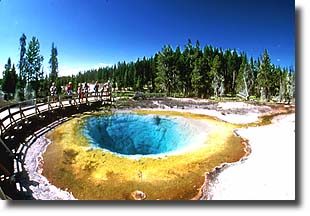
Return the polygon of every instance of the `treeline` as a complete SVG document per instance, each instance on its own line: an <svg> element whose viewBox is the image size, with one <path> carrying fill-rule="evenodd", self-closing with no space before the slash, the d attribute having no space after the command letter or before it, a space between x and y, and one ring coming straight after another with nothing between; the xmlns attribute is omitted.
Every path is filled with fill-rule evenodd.
<svg viewBox="0 0 310 216"><path fill-rule="evenodd" d="M130 89L142 91L157 92L165 93L167 96L190 97L208 98L212 97L235 96L239 96L248 99L252 97L263 100L292 101L295 97L295 71L291 68L282 68L273 64L266 49L263 51L262 56L256 59L250 58L243 52L239 54L236 50L227 49L223 50L210 45L200 49L199 41L193 46L190 39L183 50L178 46L175 50L169 45L165 45L161 51L149 58L138 59L136 62L121 62L111 67L102 68L86 71L70 78L75 79L79 82L91 82L95 80L102 82L109 80L113 83L113 87L119 89Z"/></svg>
<svg viewBox="0 0 310 216"><path fill-rule="evenodd" d="M14 99L18 101L37 97L41 97L46 95L50 80L54 79L58 76L57 71L58 64L57 63L57 48L55 54L55 48L53 43L52 48L52 53L50 61L51 65L51 71L50 76L44 76L44 72L42 66L44 58L40 53L40 45L39 41L36 37L32 37L27 47L27 38L25 34L22 34L20 41L20 58L17 67L20 73L17 73L16 68L14 63L13 65L9 57L3 73L3 78L1 82L2 91L6 93L6 99L10 100ZM54 67L56 63L56 68Z"/></svg>
<svg viewBox="0 0 310 216"><path fill-rule="evenodd" d="M271 63L269 55L266 48L258 59L249 58L244 52L239 53L235 50L228 49L224 50L208 45L201 48L198 40L194 47L189 39L187 43L182 50L179 46L174 49L169 45L165 45L161 50L149 58L139 58L134 62L119 62L112 66L80 72L76 75L64 77L59 77L57 53L57 49L52 43L51 55L49 61L50 67L50 71L49 75L44 77L44 72L42 68L43 56L40 55L40 45L38 39L34 37L26 47L26 37L24 33L20 39L20 60L18 64L19 74L17 74L15 65L11 63L10 57L3 71L2 90L11 95L15 95L15 99L20 100L28 99L32 97L43 97L49 95L49 87L52 82L55 82L59 92L61 92L61 86L65 86L68 82L72 82L76 91L77 84L82 82L94 83L96 80L102 83L110 80L114 88L118 90L127 90L155 92L165 93L168 96L210 98L211 97L238 96L248 99L252 97L263 100L292 101L295 97L295 73L292 68L282 68Z"/></svg>

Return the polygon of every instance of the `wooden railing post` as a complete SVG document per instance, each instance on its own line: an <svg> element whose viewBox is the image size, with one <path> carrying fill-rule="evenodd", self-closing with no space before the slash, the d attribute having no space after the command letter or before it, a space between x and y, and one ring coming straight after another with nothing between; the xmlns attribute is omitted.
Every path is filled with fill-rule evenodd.
<svg viewBox="0 0 310 216"><path fill-rule="evenodd" d="M49 111L51 111L52 107L51 106L50 100L50 96L47 96L48 110Z"/></svg>
<svg viewBox="0 0 310 216"><path fill-rule="evenodd" d="M0 200L9 200L11 199L7 197L1 188L0 186Z"/></svg>
<svg viewBox="0 0 310 216"><path fill-rule="evenodd" d="M72 102L73 100L72 105L76 105L75 106L77 105L76 99L73 95L72 98Z"/></svg>
<svg viewBox="0 0 310 216"><path fill-rule="evenodd" d="M33 100L35 107L35 114L37 117L38 113L37 108L37 104L36 99L33 99Z"/></svg>
<svg viewBox="0 0 310 216"><path fill-rule="evenodd" d="M10 124L14 123L15 126L17 123L11 113L11 110L9 106L8 109L9 114Z"/></svg>
<svg viewBox="0 0 310 216"><path fill-rule="evenodd" d="M59 94L58 99L59 103L59 107L63 107L63 104L61 100L61 96Z"/></svg>
<svg viewBox="0 0 310 216"><path fill-rule="evenodd" d="M14 157L15 156L13 152L9 149L2 139L0 137L0 142L1 144L6 150L9 154L10 156Z"/></svg>
<svg viewBox="0 0 310 216"><path fill-rule="evenodd" d="M3 121L2 120L1 118L0 121L0 128L1 136L3 134L6 128L4 125Z"/></svg>
<svg viewBox="0 0 310 216"><path fill-rule="evenodd" d="M26 120L26 117L24 113L23 112L21 102L19 102L19 109L21 121L22 120L25 118Z"/></svg>

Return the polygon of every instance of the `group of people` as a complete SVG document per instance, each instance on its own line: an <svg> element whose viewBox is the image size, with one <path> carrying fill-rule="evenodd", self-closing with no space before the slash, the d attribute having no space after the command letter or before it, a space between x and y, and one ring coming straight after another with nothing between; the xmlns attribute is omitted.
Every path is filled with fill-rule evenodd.
<svg viewBox="0 0 310 216"><path fill-rule="evenodd" d="M96 81L93 88L94 96L96 97L100 96L99 93L100 92L101 96L105 96L103 94L106 92L108 92L108 94L111 92L112 88L110 81L107 82L103 84L103 87L99 90L100 85L99 85L98 81ZM79 101L79 102L83 102L84 98L89 96L89 93L91 93L90 86L89 87L88 83L84 83L84 85L81 83L79 83L77 87L77 93ZM70 82L66 85L65 89L67 96L68 94L69 100L70 105L74 91L73 93L73 87L72 82ZM57 100L57 89L54 82L53 82L50 88L50 93L52 100L52 102L56 102Z"/></svg>
<svg viewBox="0 0 310 216"><path fill-rule="evenodd" d="M90 89L89 90L89 86L86 82L84 85L84 87L82 83L79 83L77 89L77 91L79 102L81 101L83 102L84 97L87 97Z"/></svg>

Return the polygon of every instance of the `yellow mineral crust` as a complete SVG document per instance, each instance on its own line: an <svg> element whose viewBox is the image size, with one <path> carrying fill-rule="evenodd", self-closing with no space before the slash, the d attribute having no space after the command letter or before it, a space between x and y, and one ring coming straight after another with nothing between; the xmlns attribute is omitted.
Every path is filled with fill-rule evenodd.
<svg viewBox="0 0 310 216"><path fill-rule="evenodd" d="M169 155L157 158L152 158L144 157L139 159L135 159L119 156L110 152L99 149L91 149L88 139L82 135L81 130L84 120L90 115L84 115L73 119L63 124L47 134L47 138L51 140L51 142L43 156L44 160L43 175L47 177L50 182L61 189L70 191L77 199L86 200L126 200L132 199L132 193L140 190L146 200L187 200L197 196L205 180L205 173L210 171L224 163L229 163L239 161L246 153L244 143L241 138L234 135L233 131L237 126L219 120L205 115L165 111L143 110L139 110L135 113L142 115L154 114L165 116L184 117L189 120L193 119L198 120L208 126L208 134L200 145L183 153L174 155Z"/></svg>

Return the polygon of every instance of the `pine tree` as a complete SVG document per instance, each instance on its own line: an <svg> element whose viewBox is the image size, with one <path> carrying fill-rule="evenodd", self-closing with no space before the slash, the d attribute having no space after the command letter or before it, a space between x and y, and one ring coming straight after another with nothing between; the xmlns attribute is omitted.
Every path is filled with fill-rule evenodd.
<svg viewBox="0 0 310 216"><path fill-rule="evenodd" d="M202 83L201 66L201 59L196 59L194 66L194 68L191 75L191 83L193 90L194 95L197 97L199 96L199 92L202 87Z"/></svg>
<svg viewBox="0 0 310 216"><path fill-rule="evenodd" d="M175 88L176 87L178 78L176 77L178 76L177 71L175 65L174 53L170 45L167 46L164 46L163 50L159 53L157 61L157 69L158 71L156 80L156 84L158 88L162 91L166 92L169 97Z"/></svg>
<svg viewBox="0 0 310 216"><path fill-rule="evenodd" d="M11 59L9 56L7 64L5 66L5 71L7 71L11 70L12 65L11 60Z"/></svg>
<svg viewBox="0 0 310 216"><path fill-rule="evenodd" d="M214 77L211 71L212 63L212 47L210 46L205 46L202 59L202 67L203 83L204 85L203 90L205 97L209 97L213 95L214 91L213 92L212 82Z"/></svg>
<svg viewBox="0 0 310 216"><path fill-rule="evenodd" d="M277 100L278 102L282 102L284 100L285 84L286 86L285 79L285 72L280 69L282 68L278 67L277 66L275 73L275 77L276 75L275 79L277 88Z"/></svg>
<svg viewBox="0 0 310 216"><path fill-rule="evenodd" d="M150 79L151 87L151 92L154 92L155 90L155 79L157 71L156 68L156 61L157 57L155 54L155 57L150 59L150 65L151 75Z"/></svg>
<svg viewBox="0 0 310 216"><path fill-rule="evenodd" d="M218 55L216 55L212 62L212 64L210 74L212 78L212 86L214 94L217 98L220 94L221 82L223 82L223 78L219 72L219 71L221 64L220 59Z"/></svg>
<svg viewBox="0 0 310 216"><path fill-rule="evenodd" d="M26 90L27 90L27 97L30 98L33 96L32 93L33 90L36 98L39 88L39 82L43 77L41 70L42 63L44 58L40 54L40 44L37 38L36 37L32 37L32 39L29 44L26 54L26 63L27 67L26 76L26 83L28 86Z"/></svg>
<svg viewBox="0 0 310 216"><path fill-rule="evenodd" d="M8 94L8 99L14 98L13 97L15 93L17 81L18 77L16 71L14 63L12 67L11 63L11 59L9 57L8 62L5 66L5 70L3 73L3 77L2 90Z"/></svg>
<svg viewBox="0 0 310 216"><path fill-rule="evenodd" d="M185 64L185 56L181 51L180 47L178 46L175 51L174 57L175 55L175 61L176 63L175 68L178 73L178 79L176 88L179 94L183 95L184 97L187 91L186 88L186 83L185 79L186 75L186 68L187 68Z"/></svg>
<svg viewBox="0 0 310 216"><path fill-rule="evenodd" d="M13 97L16 91L16 87L18 82L18 76L16 70L14 63L11 71L11 87L12 91L11 92L13 95Z"/></svg>
<svg viewBox="0 0 310 216"><path fill-rule="evenodd" d="M139 58L138 58L135 64L136 71L135 76L135 90L141 90L143 86L143 72L142 63Z"/></svg>
<svg viewBox="0 0 310 216"><path fill-rule="evenodd" d="M56 80L58 77L58 61L57 57L58 53L57 49L54 45L54 43L52 43L51 54L51 56L49 62L51 71L50 74L50 79L52 82L56 82Z"/></svg>
<svg viewBox="0 0 310 216"><path fill-rule="evenodd" d="M254 96L255 94L255 89L257 81L256 78L257 80L257 70L255 66L255 62L252 56L250 59L250 61L249 68L251 73L251 77L250 84L251 85L249 89L249 94L250 96Z"/></svg>
<svg viewBox="0 0 310 216"><path fill-rule="evenodd" d="M255 80L253 89L255 97L258 98L260 97L260 87L258 83L259 83L258 80L258 74L261 63L260 59L258 58L259 59L255 60L253 65L254 71L253 69L254 74L254 78Z"/></svg>
<svg viewBox="0 0 310 216"><path fill-rule="evenodd" d="M6 65L5 66L5 70L3 72L3 78L2 87L2 91L8 94L10 93L10 88L11 72L11 60L12 59L8 58L8 61Z"/></svg>
<svg viewBox="0 0 310 216"><path fill-rule="evenodd" d="M225 63L224 72L225 88L226 92L231 92L231 85L232 87L231 80L231 73L229 73L233 70L231 69L232 65L232 61L231 63L232 57L232 52L229 48L228 50L226 50L223 57L226 64Z"/></svg>
<svg viewBox="0 0 310 216"><path fill-rule="evenodd" d="M292 70L292 68L287 75L287 85L286 90L287 88L286 95L286 101L289 105L293 100L294 102L295 96L295 74Z"/></svg>
<svg viewBox="0 0 310 216"><path fill-rule="evenodd" d="M200 48L200 44L198 40L197 40L195 49L194 49L192 66L191 79L191 85L193 89L193 92L196 97L198 97L203 86L203 82L202 77L203 79L202 72L202 53Z"/></svg>
<svg viewBox="0 0 310 216"><path fill-rule="evenodd" d="M188 96L190 93L192 89L191 83L191 74L193 70L194 63L194 59L193 57L194 53L194 49L192 45L191 40L189 39L187 44L185 47L185 49L182 54L183 56L183 68L180 72L181 82L183 84L184 94L186 96Z"/></svg>
<svg viewBox="0 0 310 216"><path fill-rule="evenodd" d="M236 82L238 75L238 73L240 69L241 63L242 65L242 60L241 56L237 55L239 54L234 50L233 55L233 82L232 80L233 86L233 94L235 95L237 92L237 80Z"/></svg>
<svg viewBox="0 0 310 216"><path fill-rule="evenodd" d="M18 83L17 85L18 91L24 89L26 82L26 61L25 57L26 51L26 40L27 38L24 32L20 38L20 58L18 66L19 68L19 74Z"/></svg>
<svg viewBox="0 0 310 216"><path fill-rule="evenodd" d="M261 93L260 92L261 99L265 100L265 99L269 100L270 95L269 91L270 87L270 81L271 67L272 67L270 58L268 53L266 49L265 49L263 54L262 61L260 67L258 71L258 75L257 80L258 78L258 83Z"/></svg>

